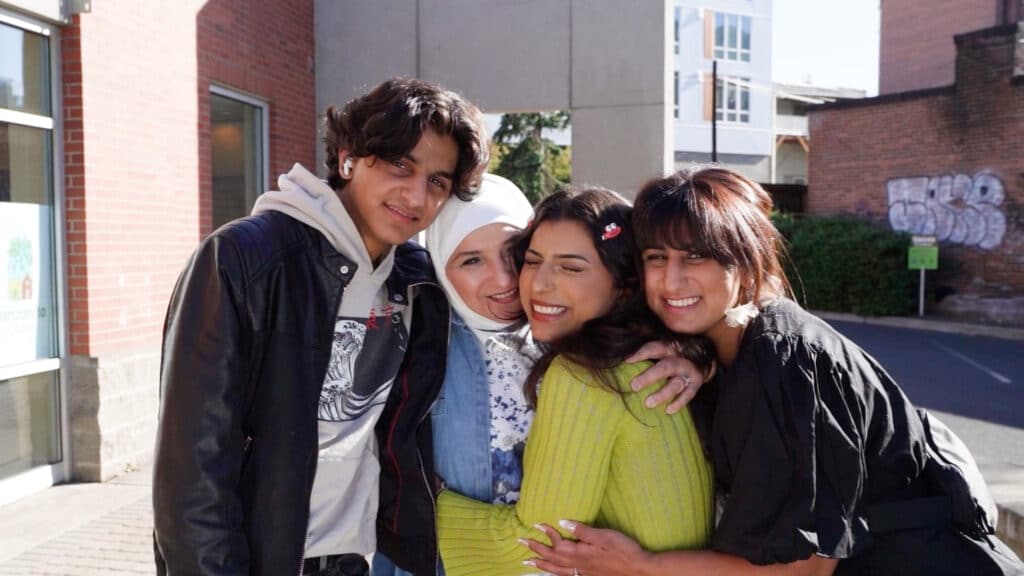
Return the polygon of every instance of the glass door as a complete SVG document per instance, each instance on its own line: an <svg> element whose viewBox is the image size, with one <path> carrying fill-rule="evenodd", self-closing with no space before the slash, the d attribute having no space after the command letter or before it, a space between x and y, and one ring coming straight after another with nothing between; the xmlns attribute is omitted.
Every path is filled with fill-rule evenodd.
<svg viewBox="0 0 1024 576"><path fill-rule="evenodd" d="M251 211L257 196L265 190L267 166L267 104L256 99L215 85L211 90L210 103L211 125L212 219L214 229L231 220L248 215Z"/></svg>
<svg viewBox="0 0 1024 576"><path fill-rule="evenodd" d="M58 307L61 291L56 225L54 130L52 44L51 29L0 11L0 488L0 503L17 496L18 489L6 489L5 483L37 473L47 485L64 478L59 465L63 460L60 318Z"/></svg>

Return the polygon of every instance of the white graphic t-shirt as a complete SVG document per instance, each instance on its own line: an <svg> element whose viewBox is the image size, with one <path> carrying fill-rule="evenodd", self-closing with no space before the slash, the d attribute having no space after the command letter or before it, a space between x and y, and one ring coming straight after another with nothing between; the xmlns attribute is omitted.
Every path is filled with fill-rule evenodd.
<svg viewBox="0 0 1024 576"><path fill-rule="evenodd" d="M344 553L371 554L376 548L375 525L378 503L380 469L374 431L407 347L411 315L410 294L388 293L385 283L393 268L394 250L388 251L375 267L359 234L337 192L297 163L289 172L278 179L279 191L268 191L258 198L253 212L275 211L284 213L314 228L353 264L340 267L339 274L349 277L335 321L330 363L324 379L318 410L319 452L316 474L311 495L305 554L307 558Z"/></svg>
<svg viewBox="0 0 1024 576"><path fill-rule="evenodd" d="M409 309L402 294L387 295L384 291L376 292L368 301L365 281L358 273L347 288L336 323L331 357L321 394L318 411L320 452L310 505L310 517L307 534L307 557L344 553L370 554L375 548L375 521L377 512L380 468L374 428L382 411L407 347ZM363 310L361 317L355 310Z"/></svg>

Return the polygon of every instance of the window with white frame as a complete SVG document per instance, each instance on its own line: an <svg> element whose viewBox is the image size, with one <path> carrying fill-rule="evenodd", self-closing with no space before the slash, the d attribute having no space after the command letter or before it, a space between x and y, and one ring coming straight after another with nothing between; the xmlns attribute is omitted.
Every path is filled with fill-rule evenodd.
<svg viewBox="0 0 1024 576"><path fill-rule="evenodd" d="M680 75L678 70L674 72L673 89L674 89L673 104L673 108L674 118L678 120L680 111L679 104L679 91L680 93L679 81Z"/></svg>
<svg viewBox="0 0 1024 576"><path fill-rule="evenodd" d="M264 191L268 177L268 164L269 134L267 121L268 115L268 104L264 101L214 84L211 88L210 100L212 201L213 227L217 227L229 221L250 214L258 195Z"/></svg>
<svg viewBox="0 0 1024 576"><path fill-rule="evenodd" d="M0 277L4 278L0 296L0 482L36 469L57 466L63 459L61 400L61 355L58 300L60 289L58 235L60 198L55 187L55 142L60 142L54 99L60 83L54 80L53 56L56 30L52 26L17 16L0 8ZM0 503L8 501L5 488L0 489Z"/></svg>
<svg viewBox="0 0 1024 576"><path fill-rule="evenodd" d="M719 78L716 84L715 111L717 121L729 122L750 123L750 95L749 78Z"/></svg>
<svg viewBox="0 0 1024 576"><path fill-rule="evenodd" d="M714 58L719 59L746 62L750 62L751 54L751 17L724 13L715 13L714 38Z"/></svg>
<svg viewBox="0 0 1024 576"><path fill-rule="evenodd" d="M680 52L680 37L681 15L681 8L677 6L674 9L674 52L677 56Z"/></svg>

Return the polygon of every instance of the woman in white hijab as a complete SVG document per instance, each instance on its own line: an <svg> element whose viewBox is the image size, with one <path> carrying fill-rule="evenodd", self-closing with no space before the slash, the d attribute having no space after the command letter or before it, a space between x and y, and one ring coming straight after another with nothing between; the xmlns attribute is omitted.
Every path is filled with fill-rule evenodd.
<svg viewBox="0 0 1024 576"><path fill-rule="evenodd" d="M470 203L451 197L426 232L426 242L438 279L445 290L453 310L445 380L441 394L432 411L435 469L448 487L470 498L496 504L514 504L518 499L522 473L522 457L533 414L524 395L524 383L535 359L541 355L531 340L518 293L518 279L510 258L510 240L528 226L534 211L518 186L500 176L486 174L479 192ZM670 411L676 410L690 398L697 387L686 383L700 382L700 374L685 360L674 358L649 369L644 382L649 383L674 375L659 394L659 403L670 400ZM373 565L373 576L404 576L410 574L393 565L387 557L377 553ZM665 355L655 344L643 358L657 358Z"/></svg>
<svg viewBox="0 0 1024 576"><path fill-rule="evenodd" d="M520 189L504 178L487 173L477 196L470 203L451 198L426 233L426 244L436 272L454 310L445 381L441 396L433 411L436 471L452 488L475 499L493 503L515 503L522 475L521 457L533 414L523 394L523 383L533 364L533 347L523 317L516 274L511 264L509 241L527 226L534 211Z"/></svg>

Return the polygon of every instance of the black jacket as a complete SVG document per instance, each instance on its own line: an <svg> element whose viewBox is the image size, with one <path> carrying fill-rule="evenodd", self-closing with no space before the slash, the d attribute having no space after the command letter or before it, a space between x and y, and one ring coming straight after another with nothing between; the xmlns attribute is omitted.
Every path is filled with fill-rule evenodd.
<svg viewBox="0 0 1024 576"><path fill-rule="evenodd" d="M318 457L318 403L330 356L336 315L343 293L356 268L317 231L281 213L269 212L231 222L211 235L198 248L174 289L165 324L161 373L162 403L155 458L153 492L156 560L159 574L266 575L299 574L303 556L311 493ZM387 281L388 290L414 299L409 348L376 429L382 470L378 532L379 547L404 567L419 574L433 574L437 555L432 491L433 463L429 410L439 392L444 377L450 313L443 291L434 281L425 249L408 243L397 248L394 270Z"/></svg>

